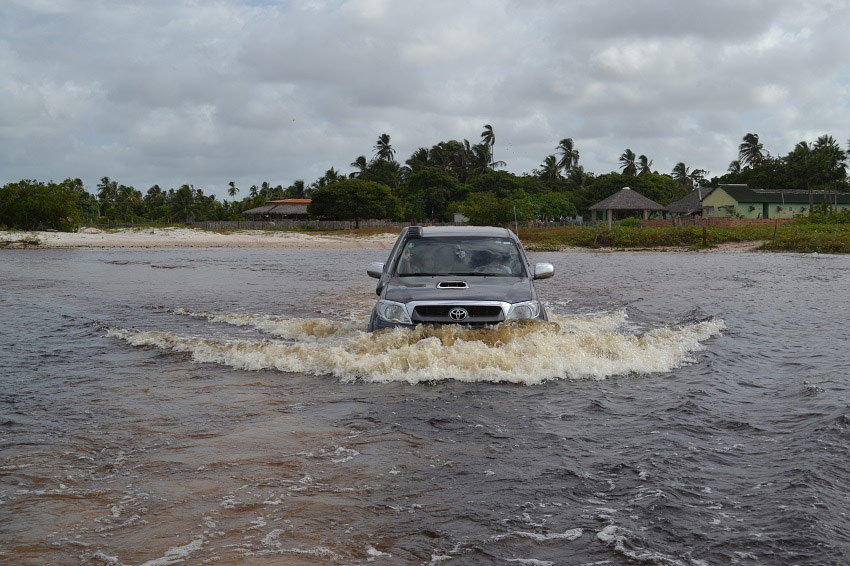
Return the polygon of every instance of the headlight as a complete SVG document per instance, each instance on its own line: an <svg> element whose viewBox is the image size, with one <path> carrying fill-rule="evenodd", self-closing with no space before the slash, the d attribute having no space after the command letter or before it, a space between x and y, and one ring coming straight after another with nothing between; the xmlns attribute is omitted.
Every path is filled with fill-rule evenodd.
<svg viewBox="0 0 850 566"><path fill-rule="evenodd" d="M536 301L526 301L528 302L517 303L512 305L505 320L528 319L536 319L540 313L540 304Z"/></svg>
<svg viewBox="0 0 850 566"><path fill-rule="evenodd" d="M377 304L377 313L378 317L387 322L406 324L412 324L404 304L385 300L379 300Z"/></svg>

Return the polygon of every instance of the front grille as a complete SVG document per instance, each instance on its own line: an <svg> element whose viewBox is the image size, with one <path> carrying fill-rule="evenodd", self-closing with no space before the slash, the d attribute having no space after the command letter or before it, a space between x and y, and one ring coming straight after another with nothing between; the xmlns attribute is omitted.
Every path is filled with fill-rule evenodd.
<svg viewBox="0 0 850 566"><path fill-rule="evenodd" d="M470 305L459 304L455 305L418 305L414 310L412 317L413 322L448 323L475 324L487 324L500 322L504 320L503 312L501 307L496 305ZM465 309L469 314L468 318L462 321L457 321L450 318L449 313L451 310L458 307Z"/></svg>

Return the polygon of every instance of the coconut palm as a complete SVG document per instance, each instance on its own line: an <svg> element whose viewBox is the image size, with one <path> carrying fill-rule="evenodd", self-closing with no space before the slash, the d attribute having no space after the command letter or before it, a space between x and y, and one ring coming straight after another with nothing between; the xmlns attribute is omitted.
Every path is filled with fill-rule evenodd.
<svg viewBox="0 0 850 566"><path fill-rule="evenodd" d="M559 167L563 169L565 174L569 174L569 172L573 167L577 165L579 158L579 152L575 149L573 139L571 138L563 138L555 149L562 154L559 163Z"/></svg>
<svg viewBox="0 0 850 566"><path fill-rule="evenodd" d="M257 197L258 195L258 188L256 185L252 185L249 191L249 194L252 199Z"/></svg>
<svg viewBox="0 0 850 566"><path fill-rule="evenodd" d="M118 184L116 181L112 181L109 177L103 177L97 186L98 194L98 200L99 216L103 216L108 206L113 206L118 196Z"/></svg>
<svg viewBox="0 0 850 566"><path fill-rule="evenodd" d="M412 172L416 172L425 167L429 166L430 162L430 153L428 149L429 148L421 147L417 149L405 163Z"/></svg>
<svg viewBox="0 0 850 566"><path fill-rule="evenodd" d="M627 148L623 154L620 157L619 161L621 165L620 166L624 175L635 176L637 172L636 157L635 153L630 149Z"/></svg>
<svg viewBox="0 0 850 566"><path fill-rule="evenodd" d="M376 151L376 157L379 159L383 159L389 161L393 161L395 152L390 142L390 138L389 134L383 133L379 137L374 148Z"/></svg>
<svg viewBox="0 0 850 566"><path fill-rule="evenodd" d="M238 193L240 189L235 186L235 182L230 180L229 185L228 193L231 198L235 198L236 194Z"/></svg>
<svg viewBox="0 0 850 566"><path fill-rule="evenodd" d="M743 137L743 141L739 146L739 158L742 164L749 166L754 166L763 162L766 156L763 150L763 144L759 143L759 135L752 133L748 133Z"/></svg>
<svg viewBox="0 0 850 566"><path fill-rule="evenodd" d="M672 171L672 175L673 179L681 183L686 184L690 184L690 169L682 162L678 162L674 167Z"/></svg>
<svg viewBox="0 0 850 566"><path fill-rule="evenodd" d="M492 126L489 124L485 124L484 129L481 134L482 144L489 148L490 160L489 166L493 167L493 147L495 143L495 135Z"/></svg>
<svg viewBox="0 0 850 566"><path fill-rule="evenodd" d="M368 168L368 164L365 156L360 155L349 165L359 170L349 174L349 178L356 178L361 176Z"/></svg>
<svg viewBox="0 0 850 566"><path fill-rule="evenodd" d="M555 155L550 155L546 157L541 165L541 169L537 171L538 174L543 181L547 183L554 183L561 179L560 168L558 161Z"/></svg>
<svg viewBox="0 0 850 566"><path fill-rule="evenodd" d="M651 166L653 161L648 159L646 155L640 155L638 159L638 164L639 170L638 175L642 176L646 174L651 173Z"/></svg>
<svg viewBox="0 0 850 566"><path fill-rule="evenodd" d="M740 173L742 169L740 160L733 160L732 163L731 161L727 170L730 173Z"/></svg>

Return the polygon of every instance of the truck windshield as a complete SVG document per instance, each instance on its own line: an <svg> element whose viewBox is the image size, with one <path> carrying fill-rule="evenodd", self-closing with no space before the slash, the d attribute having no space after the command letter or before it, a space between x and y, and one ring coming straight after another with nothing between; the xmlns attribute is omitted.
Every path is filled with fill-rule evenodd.
<svg viewBox="0 0 850 566"><path fill-rule="evenodd" d="M516 245L510 238L489 237L453 238L429 238L411 239L407 241L400 255L396 272L398 276L489 276L518 277L524 274L521 257Z"/></svg>

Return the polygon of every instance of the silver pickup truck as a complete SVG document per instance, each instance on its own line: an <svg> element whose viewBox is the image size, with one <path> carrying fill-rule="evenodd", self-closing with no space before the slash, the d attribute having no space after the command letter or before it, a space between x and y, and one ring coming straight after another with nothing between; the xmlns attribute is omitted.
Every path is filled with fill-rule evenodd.
<svg viewBox="0 0 850 566"><path fill-rule="evenodd" d="M411 226L403 229L390 253L386 263L371 263L366 272L372 277L379 279L376 292L380 297L370 317L368 331L397 327L412 327L418 324L459 324L480 326L497 324L509 320L525 319L548 320L546 312L535 291L533 280L553 277L554 267L549 263L537 263L532 270L519 239L509 229L492 227L427 227Z"/></svg>

